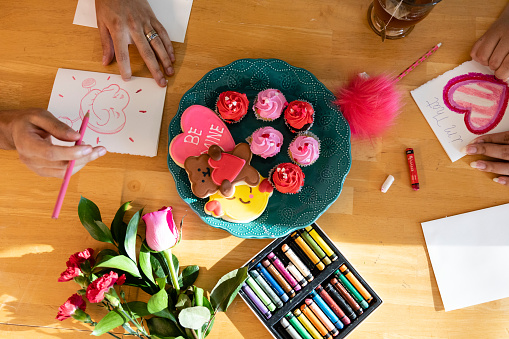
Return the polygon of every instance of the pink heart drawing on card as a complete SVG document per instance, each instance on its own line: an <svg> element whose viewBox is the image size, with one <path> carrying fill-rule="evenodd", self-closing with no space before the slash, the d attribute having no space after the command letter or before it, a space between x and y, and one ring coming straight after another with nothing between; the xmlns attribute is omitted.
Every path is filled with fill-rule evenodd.
<svg viewBox="0 0 509 339"><path fill-rule="evenodd" d="M218 145L226 152L233 150L235 146L234 140L230 132L223 121L217 116L215 112L205 106L197 105L192 105L184 111L180 120L183 132L172 139L169 148L170 155L177 165L182 167L186 158L190 156L197 156L206 152L211 145Z"/></svg>
<svg viewBox="0 0 509 339"><path fill-rule="evenodd" d="M443 91L443 96L444 102L449 109L460 114L464 114L465 125L470 132L479 135L487 133L496 127L504 115L508 104L509 96L509 88L506 82L498 79L493 75L472 72L455 77L448 81Z"/></svg>

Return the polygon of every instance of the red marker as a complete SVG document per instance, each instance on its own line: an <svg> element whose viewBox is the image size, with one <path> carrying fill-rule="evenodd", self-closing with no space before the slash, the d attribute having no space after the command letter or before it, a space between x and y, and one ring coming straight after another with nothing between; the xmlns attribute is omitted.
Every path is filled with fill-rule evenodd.
<svg viewBox="0 0 509 339"><path fill-rule="evenodd" d="M417 172L416 167L414 152L412 148L407 148L406 151L407 158L410 171L411 184L414 191L415 190L419 190L419 184Z"/></svg>

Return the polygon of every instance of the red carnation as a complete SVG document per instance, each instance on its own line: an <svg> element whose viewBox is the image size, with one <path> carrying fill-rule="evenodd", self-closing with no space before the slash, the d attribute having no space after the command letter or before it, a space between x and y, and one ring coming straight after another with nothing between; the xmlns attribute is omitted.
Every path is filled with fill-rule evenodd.
<svg viewBox="0 0 509 339"><path fill-rule="evenodd" d="M101 302L104 298L105 293L109 291L118 280L119 286L125 282L125 275L123 274L119 277L116 272L111 271L111 272L106 274L99 278L95 280L87 287L86 296L89 301L93 303Z"/></svg>
<svg viewBox="0 0 509 339"><path fill-rule="evenodd" d="M82 273L81 268L81 264L91 258L94 252L92 248L89 248L81 252L77 252L70 256L69 260L66 262L67 268L65 271L60 274L58 281L61 282L69 281L78 276Z"/></svg>
<svg viewBox="0 0 509 339"><path fill-rule="evenodd" d="M66 302L59 307L58 313L56 317L57 320L62 321L72 316L76 311L78 309L85 311L86 307L86 303L85 302L81 296L77 294L73 294L70 298L68 298Z"/></svg>

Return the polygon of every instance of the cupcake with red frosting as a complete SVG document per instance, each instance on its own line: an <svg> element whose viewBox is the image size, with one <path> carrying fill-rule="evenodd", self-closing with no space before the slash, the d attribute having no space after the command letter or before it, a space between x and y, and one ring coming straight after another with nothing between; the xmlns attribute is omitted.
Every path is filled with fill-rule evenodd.
<svg viewBox="0 0 509 339"><path fill-rule="evenodd" d="M225 122L230 123L236 123L242 120L242 118L246 115L248 110L249 104L246 94L240 93L233 91L227 91L221 93L217 101L216 106L216 112Z"/></svg>
<svg viewBox="0 0 509 339"><path fill-rule="evenodd" d="M252 153L260 156L265 159L274 156L280 152L283 141L283 137L282 133L272 127L268 126L266 127L262 127L254 131L252 135L247 138Z"/></svg>
<svg viewBox="0 0 509 339"><path fill-rule="evenodd" d="M289 103L284 113L284 118L286 124L293 133L296 133L309 130L314 122L314 110L312 105L308 102L300 100L296 100Z"/></svg>
<svg viewBox="0 0 509 339"><path fill-rule="evenodd" d="M304 184L304 180L305 176L301 168L293 163L282 163L273 168L269 174L270 182L278 192L285 194L294 194L300 192Z"/></svg>
<svg viewBox="0 0 509 339"><path fill-rule="evenodd" d="M264 121L272 121L280 117L284 109L288 103L285 97L282 92L276 89L268 89L258 93L257 97L253 106L253 109L257 118Z"/></svg>
<svg viewBox="0 0 509 339"><path fill-rule="evenodd" d="M288 153L292 161L296 164L303 167L311 165L316 162L319 157L320 151L320 142L317 136L310 132L302 132L294 138L290 144L288 149Z"/></svg>

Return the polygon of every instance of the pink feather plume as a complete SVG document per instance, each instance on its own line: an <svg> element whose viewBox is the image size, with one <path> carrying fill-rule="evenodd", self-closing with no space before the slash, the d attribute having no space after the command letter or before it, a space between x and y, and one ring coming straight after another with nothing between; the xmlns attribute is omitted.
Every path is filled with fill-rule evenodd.
<svg viewBox="0 0 509 339"><path fill-rule="evenodd" d="M379 136L390 127L394 123L394 119L399 115L401 107L401 95L395 85L396 79L387 75L381 75L370 77L364 73L354 76L345 87L339 89L336 95L336 99L334 103L339 106L344 116L348 122L353 136L360 138L370 138Z"/></svg>

